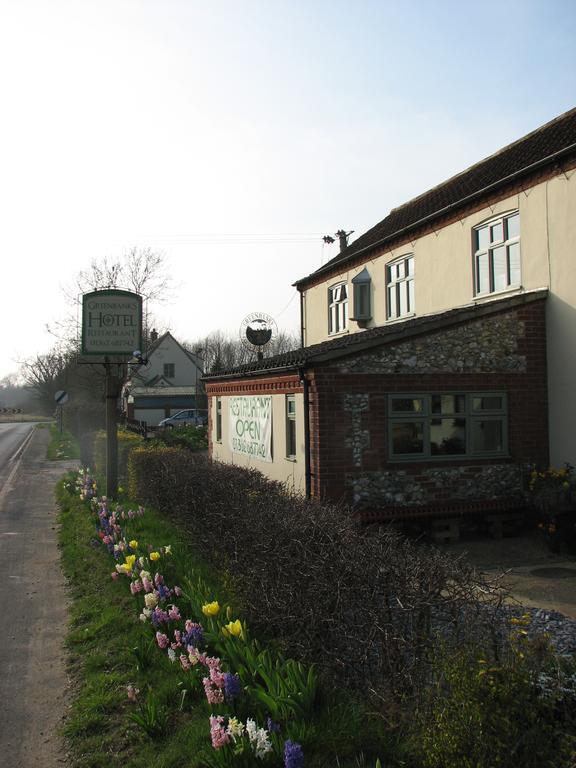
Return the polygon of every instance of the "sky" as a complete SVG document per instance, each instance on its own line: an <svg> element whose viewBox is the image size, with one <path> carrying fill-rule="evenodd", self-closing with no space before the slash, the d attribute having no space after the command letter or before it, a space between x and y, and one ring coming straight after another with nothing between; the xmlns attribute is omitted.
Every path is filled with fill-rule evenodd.
<svg viewBox="0 0 576 768"><path fill-rule="evenodd" d="M354 231L351 241L400 205L576 105L576 3L572 0L490 0L480 3L443 0L141 0L0 0L0 378L18 370L20 362L47 352L58 340L49 330L71 311L64 291L92 261L120 259L131 248L150 248L161 253L175 288L166 302L149 307L160 330L170 330L180 340L196 340L218 329L235 337L245 316L258 311L273 316L280 330L298 331L299 297L292 284L338 253L337 243L325 246L321 238L342 228Z"/></svg>

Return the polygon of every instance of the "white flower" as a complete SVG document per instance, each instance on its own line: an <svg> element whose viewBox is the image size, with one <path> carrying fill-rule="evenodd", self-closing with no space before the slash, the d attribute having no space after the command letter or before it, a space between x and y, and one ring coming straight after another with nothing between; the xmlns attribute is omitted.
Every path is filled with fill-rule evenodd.
<svg viewBox="0 0 576 768"><path fill-rule="evenodd" d="M175 651L171 648L169 648L167 652L169 660L173 663L175 662L177 657Z"/></svg>
<svg viewBox="0 0 576 768"><path fill-rule="evenodd" d="M268 737L268 732L263 728L259 728L256 733L256 737L255 752L257 758L262 758L273 749L270 741Z"/></svg>
<svg viewBox="0 0 576 768"><path fill-rule="evenodd" d="M255 722L252 718L247 718L246 723L246 732L249 738L251 743L255 741L257 737L257 727Z"/></svg>
<svg viewBox="0 0 576 768"><path fill-rule="evenodd" d="M140 621L145 622L149 619L148 618L145 614L146 613L141 613L139 616Z"/></svg>
<svg viewBox="0 0 576 768"><path fill-rule="evenodd" d="M145 600L146 607L149 609L153 609L157 604L158 603L158 599L155 593L151 592L152 593L147 593L144 598Z"/></svg>

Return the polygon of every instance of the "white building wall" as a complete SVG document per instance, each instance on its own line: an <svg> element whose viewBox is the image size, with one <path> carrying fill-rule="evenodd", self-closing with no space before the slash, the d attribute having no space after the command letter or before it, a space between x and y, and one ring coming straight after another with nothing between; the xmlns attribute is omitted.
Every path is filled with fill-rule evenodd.
<svg viewBox="0 0 576 768"><path fill-rule="evenodd" d="M164 364L174 364L175 368L175 377L169 379L172 386L196 386L197 382L203 373L199 369L175 340L170 337L166 337L154 350L150 357L149 365L145 369L143 373L144 377L149 381L155 376L164 376Z"/></svg>
<svg viewBox="0 0 576 768"><path fill-rule="evenodd" d="M272 395L272 463L237 453L230 449L230 440L229 397L222 396L222 441L216 441L216 424L215 397L210 397L210 404L212 423L212 458L223 462L257 469L271 479L284 483L291 489L303 494L305 490L304 414L303 398L302 393L295 393L296 415L296 437L297 451L295 460L286 458L286 395L282 394Z"/></svg>

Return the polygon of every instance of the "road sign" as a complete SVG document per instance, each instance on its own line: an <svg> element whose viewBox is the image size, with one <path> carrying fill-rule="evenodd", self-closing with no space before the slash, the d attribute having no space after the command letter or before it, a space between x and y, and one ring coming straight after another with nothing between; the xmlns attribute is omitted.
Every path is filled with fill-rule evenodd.
<svg viewBox="0 0 576 768"><path fill-rule="evenodd" d="M55 393L54 398L57 405L60 406L65 405L69 400L69 395L65 390L60 390Z"/></svg>

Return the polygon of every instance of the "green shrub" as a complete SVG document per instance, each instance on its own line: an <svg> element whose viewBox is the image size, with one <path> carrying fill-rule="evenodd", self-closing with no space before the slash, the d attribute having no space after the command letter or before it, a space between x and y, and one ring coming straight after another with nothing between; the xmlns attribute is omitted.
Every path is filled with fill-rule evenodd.
<svg viewBox="0 0 576 768"><path fill-rule="evenodd" d="M174 447L186 448L192 451L206 451L208 447L208 442L205 428L198 428L194 426L182 426L177 428L160 430L154 433L152 445Z"/></svg>
<svg viewBox="0 0 576 768"><path fill-rule="evenodd" d="M421 712L419 740L423 764L427 768L568 768L575 745L575 728L576 680L574 665L556 657L542 638L529 641L521 628L513 634L507 653L501 660L488 659L487 654L473 647L466 647L457 653L452 649L440 654L434 668L435 684L428 689L428 706Z"/></svg>

